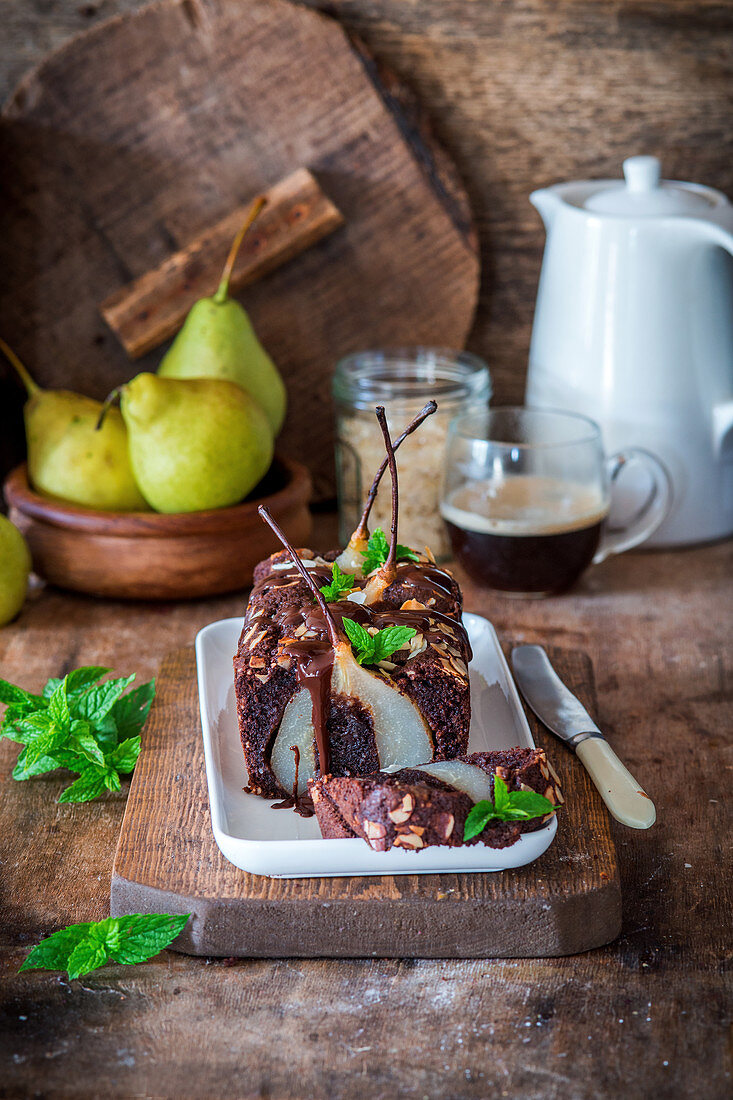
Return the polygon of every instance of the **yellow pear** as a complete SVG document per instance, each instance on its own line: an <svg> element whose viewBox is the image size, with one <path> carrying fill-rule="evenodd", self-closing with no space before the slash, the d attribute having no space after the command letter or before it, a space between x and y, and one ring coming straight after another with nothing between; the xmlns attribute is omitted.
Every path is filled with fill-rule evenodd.
<svg viewBox="0 0 733 1100"><path fill-rule="evenodd" d="M159 365L158 375L171 378L221 378L236 383L253 397L266 413L274 436L280 431L286 413L286 390L279 372L258 339L247 313L239 303L229 297L229 284L231 272L241 240L266 201L261 197L252 204L248 217L233 244L217 291L213 296L200 299L192 306L180 331Z"/></svg>
<svg viewBox="0 0 733 1100"><path fill-rule="evenodd" d="M40 493L90 508L108 511L135 511L148 509L134 479L128 456L126 428L118 409L111 409L98 431L97 426L104 405L88 397L64 390L44 390L40 388L8 345L0 338L0 347L24 383L29 397L24 406L29 482Z"/></svg>
<svg viewBox="0 0 733 1100"><path fill-rule="evenodd" d="M31 556L26 542L20 531L5 517L0 514L0 626L7 624L18 614L25 600L29 575L31 570Z"/></svg>
<svg viewBox="0 0 733 1100"><path fill-rule="evenodd" d="M147 501L157 511L166 513L191 512L228 506L239 502L257 485L269 468L273 455L273 435L265 413L251 396L234 383L219 379L171 379L143 372L121 388L121 412L127 428L131 463L137 482Z"/></svg>

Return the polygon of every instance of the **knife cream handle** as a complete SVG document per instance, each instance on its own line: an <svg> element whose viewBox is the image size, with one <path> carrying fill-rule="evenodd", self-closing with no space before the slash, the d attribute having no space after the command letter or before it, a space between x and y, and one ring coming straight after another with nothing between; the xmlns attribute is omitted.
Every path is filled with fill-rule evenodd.
<svg viewBox="0 0 733 1100"><path fill-rule="evenodd" d="M656 819L656 811L653 802L622 763L606 740L594 737L577 744L576 753L585 767L613 817L627 826L638 829L646 829L652 826Z"/></svg>

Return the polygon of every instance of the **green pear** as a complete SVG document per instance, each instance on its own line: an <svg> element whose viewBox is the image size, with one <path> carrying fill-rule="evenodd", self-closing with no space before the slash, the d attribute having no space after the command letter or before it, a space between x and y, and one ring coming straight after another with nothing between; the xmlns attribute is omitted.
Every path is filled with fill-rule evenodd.
<svg viewBox="0 0 733 1100"><path fill-rule="evenodd" d="M0 514L0 626L7 624L18 614L25 600L29 576L31 569L31 556L26 542L20 531L5 517Z"/></svg>
<svg viewBox="0 0 733 1100"><path fill-rule="evenodd" d="M22 380L28 393L24 414L28 456L28 476L32 487L40 493L90 508L108 511L148 511L147 506L135 482L128 455L126 428L118 409L111 410L97 431L103 404L88 397L64 390L44 390L40 388L8 345L0 338L0 347Z"/></svg>
<svg viewBox="0 0 733 1100"><path fill-rule="evenodd" d="M138 485L149 504L157 511L166 513L191 512L223 507L239 502L257 485L269 468L273 455L273 435L267 417L256 401L236 384L222 379L173 379L142 372L121 389L121 410L128 434L130 460Z"/></svg>
<svg viewBox="0 0 733 1100"><path fill-rule="evenodd" d="M267 415L273 434L277 435L283 425L286 409L286 390L279 372L258 339L248 316L240 303L229 297L229 281L235 258L243 237L264 204L265 199L257 199L251 208L248 217L233 244L223 272L219 287L213 296L200 299L192 306L181 329L159 365L158 375L170 378L218 378L235 382L255 399Z"/></svg>

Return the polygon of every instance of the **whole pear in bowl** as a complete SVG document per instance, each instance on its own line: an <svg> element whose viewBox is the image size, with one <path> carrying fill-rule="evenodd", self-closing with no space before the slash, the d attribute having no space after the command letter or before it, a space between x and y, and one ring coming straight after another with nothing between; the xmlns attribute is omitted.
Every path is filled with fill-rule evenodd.
<svg viewBox="0 0 733 1100"><path fill-rule="evenodd" d="M103 407L101 402L67 390L43 390L33 379L10 347L0 338L0 347L19 375L28 393L28 399L23 407L28 455L28 474L31 485L40 493L86 507L106 511L147 511L148 507L135 482L128 455L127 434L119 409L108 409L102 425L98 426Z"/></svg>
<svg viewBox="0 0 733 1100"><path fill-rule="evenodd" d="M138 486L152 508L161 513L185 513L225 507L239 502L255 487L270 467L274 451L273 434L267 417L256 401L235 383L220 379L173 379L142 372L120 389L121 413L127 429L130 460Z"/></svg>
<svg viewBox="0 0 733 1100"><path fill-rule="evenodd" d="M191 308L181 329L159 365L158 375L170 378L220 378L236 383L254 398L266 413L274 437L281 430L286 410L286 389L277 368L258 339L248 315L239 302L229 297L229 285L232 268L242 239L266 202L261 196L251 204L248 216L233 243L216 294L199 299Z"/></svg>
<svg viewBox="0 0 733 1100"><path fill-rule="evenodd" d="M32 566L30 553L26 542L20 531L4 516L0 515L0 626L7 624L18 614L25 600L29 576Z"/></svg>

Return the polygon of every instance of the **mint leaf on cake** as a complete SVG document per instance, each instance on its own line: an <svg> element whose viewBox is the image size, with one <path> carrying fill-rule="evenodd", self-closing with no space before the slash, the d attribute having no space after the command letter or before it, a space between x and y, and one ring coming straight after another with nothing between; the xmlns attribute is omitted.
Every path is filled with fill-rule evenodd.
<svg viewBox="0 0 733 1100"><path fill-rule="evenodd" d="M336 602L353 590L355 578L354 575L344 574L336 561L332 566L332 581L327 585L320 587L320 592L328 602Z"/></svg>
<svg viewBox="0 0 733 1100"><path fill-rule="evenodd" d="M389 542L382 528L376 528L369 538L366 551L362 552L364 556L362 570L365 576L386 563L389 552ZM418 562L419 558L418 554L410 548L401 544L396 544L395 561L406 560Z"/></svg>
<svg viewBox="0 0 733 1100"><path fill-rule="evenodd" d="M517 821L537 818L556 811L558 807L548 799L534 791L509 791L505 782L500 776L494 775L494 801L482 800L475 804L466 818L464 829L464 841L472 839L480 834L490 821Z"/></svg>
<svg viewBox="0 0 733 1100"><path fill-rule="evenodd" d="M362 665L375 665L382 660L387 658L398 650L416 634L416 630L410 627L398 626L389 627L372 634L358 623L351 619L343 618L343 627L356 654L358 663Z"/></svg>

